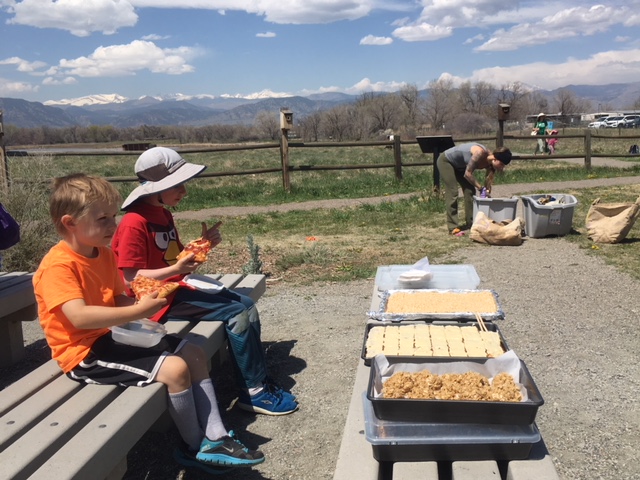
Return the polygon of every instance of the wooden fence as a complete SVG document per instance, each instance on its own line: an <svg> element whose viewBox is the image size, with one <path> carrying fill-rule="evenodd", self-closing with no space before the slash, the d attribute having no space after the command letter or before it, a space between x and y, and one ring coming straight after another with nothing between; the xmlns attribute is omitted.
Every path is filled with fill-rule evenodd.
<svg viewBox="0 0 640 480"><path fill-rule="evenodd" d="M194 153L214 153L262 149L279 150L281 165L277 168L264 168L217 172L204 172L198 176L204 178L263 174L281 172L283 188L288 191L290 184L290 176L292 172L324 171L358 169L393 169L395 176L400 181L403 177L403 169L418 166L435 166L438 152L431 154L425 154L425 161L404 162L402 155L403 145L417 145L417 139L403 140L397 135L391 139L383 141L357 142L289 142L286 138L277 143L220 146L201 148L175 148L183 155ZM289 165L289 150L301 148L381 147L382 146L392 149L392 161L387 163L340 165ZM579 134L555 135L559 140L574 138L583 139L584 149L581 155L574 152L570 154L554 154L553 158L584 158L584 168L591 169L591 158L605 157L610 158L639 158L638 155L601 153L593 152L592 139L620 140L620 137L594 134L591 130L585 130ZM111 149L89 149L75 150L59 148L54 151L43 150L14 152L20 156L33 156L45 154L53 156L137 156L141 153ZM469 137L453 138L454 143L478 142L493 148L503 141L507 144L515 140L538 140L528 135L500 135L485 137ZM0 177L0 188L7 189L10 184L9 172L4 168ZM137 178L133 176L123 176L121 177L107 177L110 182L136 182ZM533 155L514 154L513 160L523 160L540 158ZM626 136L622 138L640 144L640 130L637 135ZM439 178L434 167L434 188L439 187ZM541 138L551 138L551 136L545 136ZM8 157L13 154L9 150ZM3 157L5 152L0 152Z"/></svg>

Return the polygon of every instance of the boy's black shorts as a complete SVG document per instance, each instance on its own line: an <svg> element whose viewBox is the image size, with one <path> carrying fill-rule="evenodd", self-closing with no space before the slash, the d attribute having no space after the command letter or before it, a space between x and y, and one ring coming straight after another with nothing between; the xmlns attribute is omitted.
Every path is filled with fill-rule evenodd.
<svg viewBox="0 0 640 480"><path fill-rule="evenodd" d="M81 382L92 384L103 384L127 386L143 386L154 381L163 361L168 355L175 354L181 349L186 341L174 335L165 335L158 344L152 347L138 347L119 343L114 341L110 333L99 338L93 345L89 353L81 363L67 374L69 378Z"/></svg>

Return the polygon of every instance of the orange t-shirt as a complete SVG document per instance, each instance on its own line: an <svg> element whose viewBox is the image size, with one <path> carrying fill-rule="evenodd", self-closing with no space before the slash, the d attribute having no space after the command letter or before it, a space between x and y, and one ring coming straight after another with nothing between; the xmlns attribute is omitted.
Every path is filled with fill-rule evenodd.
<svg viewBox="0 0 640 480"><path fill-rule="evenodd" d="M52 352L52 358L57 361L62 370L66 373L73 369L85 358L96 339L110 332L109 328L87 329L78 329L67 319L61 308L64 303L77 299L83 299L87 305L115 307L115 296L125 293L125 286L118 271L114 254L109 247L98 247L98 255L94 258L88 258L74 252L66 242L60 240L44 257L33 277L33 281L40 322Z"/></svg>

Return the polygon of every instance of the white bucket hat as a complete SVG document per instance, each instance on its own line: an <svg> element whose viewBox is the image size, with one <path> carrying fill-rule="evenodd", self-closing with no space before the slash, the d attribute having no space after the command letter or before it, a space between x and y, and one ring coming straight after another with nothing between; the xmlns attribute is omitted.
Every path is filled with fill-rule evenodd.
<svg viewBox="0 0 640 480"><path fill-rule="evenodd" d="M153 147L140 155L135 164L135 172L141 184L131 192L122 205L123 210L140 198L160 193L187 181L202 172L206 166L189 163L174 150L164 147Z"/></svg>

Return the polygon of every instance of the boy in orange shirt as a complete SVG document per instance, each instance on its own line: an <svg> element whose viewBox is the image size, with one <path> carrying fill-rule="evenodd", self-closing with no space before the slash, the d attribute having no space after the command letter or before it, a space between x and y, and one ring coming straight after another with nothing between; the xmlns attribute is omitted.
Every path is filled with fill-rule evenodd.
<svg viewBox="0 0 640 480"><path fill-rule="evenodd" d="M167 385L169 410L185 443L176 451L175 458L180 464L197 467L209 473L219 473L221 468L253 466L263 462L265 458L260 451L248 449L226 430L221 419L212 382L209 376L205 355L201 348L176 336L166 334L156 346L146 348L122 344L113 340L108 327L124 324L130 321L151 316L165 306L167 300L154 293L136 301L125 294L125 287L118 271L114 254L108 246L114 234L121 198L117 190L104 179L80 173L55 179L50 199L50 215L62 240L45 255L33 279L41 324L54 358L68 377L81 383L114 384L125 386L143 386L156 381Z"/></svg>

